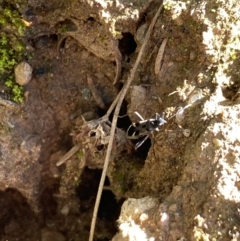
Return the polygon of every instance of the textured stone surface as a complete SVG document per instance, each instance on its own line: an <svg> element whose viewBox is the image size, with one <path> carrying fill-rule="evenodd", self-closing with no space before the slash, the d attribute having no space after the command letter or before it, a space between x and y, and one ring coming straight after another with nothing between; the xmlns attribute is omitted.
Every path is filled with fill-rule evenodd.
<svg viewBox="0 0 240 241"><path fill-rule="evenodd" d="M26 62L22 62L20 63L16 66L14 72L15 70L15 79L18 84L22 86L26 85L27 84L28 84L32 77L32 72L33 70L31 66Z"/></svg>

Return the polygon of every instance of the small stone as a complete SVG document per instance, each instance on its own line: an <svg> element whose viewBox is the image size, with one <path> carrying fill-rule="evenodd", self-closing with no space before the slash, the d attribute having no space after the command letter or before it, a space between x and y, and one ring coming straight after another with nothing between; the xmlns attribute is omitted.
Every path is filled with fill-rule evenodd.
<svg viewBox="0 0 240 241"><path fill-rule="evenodd" d="M61 210L61 213L66 216L69 214L70 209L68 205L66 203L66 206L65 204Z"/></svg>
<svg viewBox="0 0 240 241"><path fill-rule="evenodd" d="M217 138L213 138L212 143L213 141L213 144L217 147L222 147L223 145L223 141L221 141L221 140Z"/></svg>
<svg viewBox="0 0 240 241"><path fill-rule="evenodd" d="M148 220L149 218L148 214L144 213L143 212L140 216L140 221L143 221L141 222Z"/></svg>
<svg viewBox="0 0 240 241"><path fill-rule="evenodd" d="M23 86L27 84L28 84L32 77L32 72L33 70L31 66L26 62L22 62L20 63L16 66L14 70L15 74L15 78L16 82L17 83L22 86Z"/></svg>
<svg viewBox="0 0 240 241"><path fill-rule="evenodd" d="M189 137L191 133L192 132L188 129L184 129L183 131L183 135L186 137Z"/></svg>
<svg viewBox="0 0 240 241"><path fill-rule="evenodd" d="M141 44L143 43L145 36L146 33L148 29L148 24L146 23L142 25L138 28L136 35L136 41Z"/></svg>
<svg viewBox="0 0 240 241"><path fill-rule="evenodd" d="M177 204L173 204L169 206L169 212L176 212L177 210Z"/></svg>

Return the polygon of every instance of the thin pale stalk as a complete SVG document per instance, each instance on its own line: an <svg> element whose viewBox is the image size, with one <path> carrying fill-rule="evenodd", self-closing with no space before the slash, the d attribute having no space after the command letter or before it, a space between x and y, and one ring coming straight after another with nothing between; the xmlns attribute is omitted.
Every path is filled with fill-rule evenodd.
<svg viewBox="0 0 240 241"><path fill-rule="evenodd" d="M114 139L117 121L122 103L129 88L133 80L139 64L142 56L146 47L147 43L149 39L154 26L159 15L163 7L163 4L161 4L152 21L146 34L144 41L142 45L135 63L125 84L120 93L116 98L117 100L117 104L115 109L111 127L110 136L108 146L104 163L104 165L101 178L99 185L98 191L94 208L92 220L91 224L91 228L90 232L89 241L93 241L95 227L97 216L99 206L101 198L103 188L108 166L109 165L112 148Z"/></svg>

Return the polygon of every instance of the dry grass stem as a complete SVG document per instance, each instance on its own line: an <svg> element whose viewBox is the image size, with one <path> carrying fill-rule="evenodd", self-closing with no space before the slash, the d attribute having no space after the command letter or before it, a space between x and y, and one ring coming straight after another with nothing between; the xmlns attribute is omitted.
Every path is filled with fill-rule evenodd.
<svg viewBox="0 0 240 241"><path fill-rule="evenodd" d="M146 34L144 41L142 45L135 63L125 84L114 102L114 106L116 102L116 107L115 109L110 132L110 136L108 146L104 163L104 165L101 178L99 185L98 191L94 208L89 238L89 241L93 241L95 227L97 216L99 206L101 198L103 188L108 166L110 161L111 153L112 150L115 133L117 121L122 103L129 88L133 80L139 64L145 49L150 37L152 31L158 17L163 7L163 4L161 4L152 21ZM109 108L111 109L113 105ZM107 115L109 112L108 110Z"/></svg>
<svg viewBox="0 0 240 241"><path fill-rule="evenodd" d="M59 166L66 162L69 158L70 158L79 150L81 145L79 144L76 145L69 150L56 164L56 166Z"/></svg>

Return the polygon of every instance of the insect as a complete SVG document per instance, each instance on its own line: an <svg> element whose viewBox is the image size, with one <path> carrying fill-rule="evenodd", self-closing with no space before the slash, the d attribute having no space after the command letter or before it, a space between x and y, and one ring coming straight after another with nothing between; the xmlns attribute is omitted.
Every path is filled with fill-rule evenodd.
<svg viewBox="0 0 240 241"><path fill-rule="evenodd" d="M167 122L164 118L164 113L160 116L157 112L154 120L153 118L145 120L137 111L133 113L139 117L141 121L134 123L130 125L127 131L127 138L130 139L134 140L144 137L144 139L140 141L135 145L135 149L138 149L147 139L154 131L159 131L159 127L167 123ZM179 109L176 114L172 115L168 120L173 119L171 118L176 117L176 121L177 123L182 121L184 117L184 111L192 105L190 104L186 105L186 106Z"/></svg>
<svg viewBox="0 0 240 241"><path fill-rule="evenodd" d="M135 145L135 149L139 148L147 139L151 133L155 131L159 131L159 129L158 128L168 122L164 119L164 114L160 115L157 113L156 112L155 119L153 118L145 120L138 112L134 112L135 115L138 116L141 121L134 123L128 127L127 134L128 139L138 139L142 137L144 137L144 139L140 141ZM131 135L129 134L132 132L133 132Z"/></svg>
<svg viewBox="0 0 240 241"><path fill-rule="evenodd" d="M138 139L144 137L144 139L140 141L135 145L135 149L139 148L147 139L151 133L155 131L159 131L159 127L167 123L167 122L164 118L164 113L160 116L157 112L154 120L153 118L145 120L137 111L133 113L139 117L141 121L134 123L130 125L127 131L127 138L130 139ZM177 113L171 116L168 120L173 119L171 118L176 117L176 121L179 125L180 124L184 118L184 111L188 108L195 105L197 103L202 99L202 94L201 89L197 89L193 91L190 95L188 102L188 103L185 107L181 107L177 112ZM133 129L131 135L131 129ZM188 132L187 135L189 135Z"/></svg>

